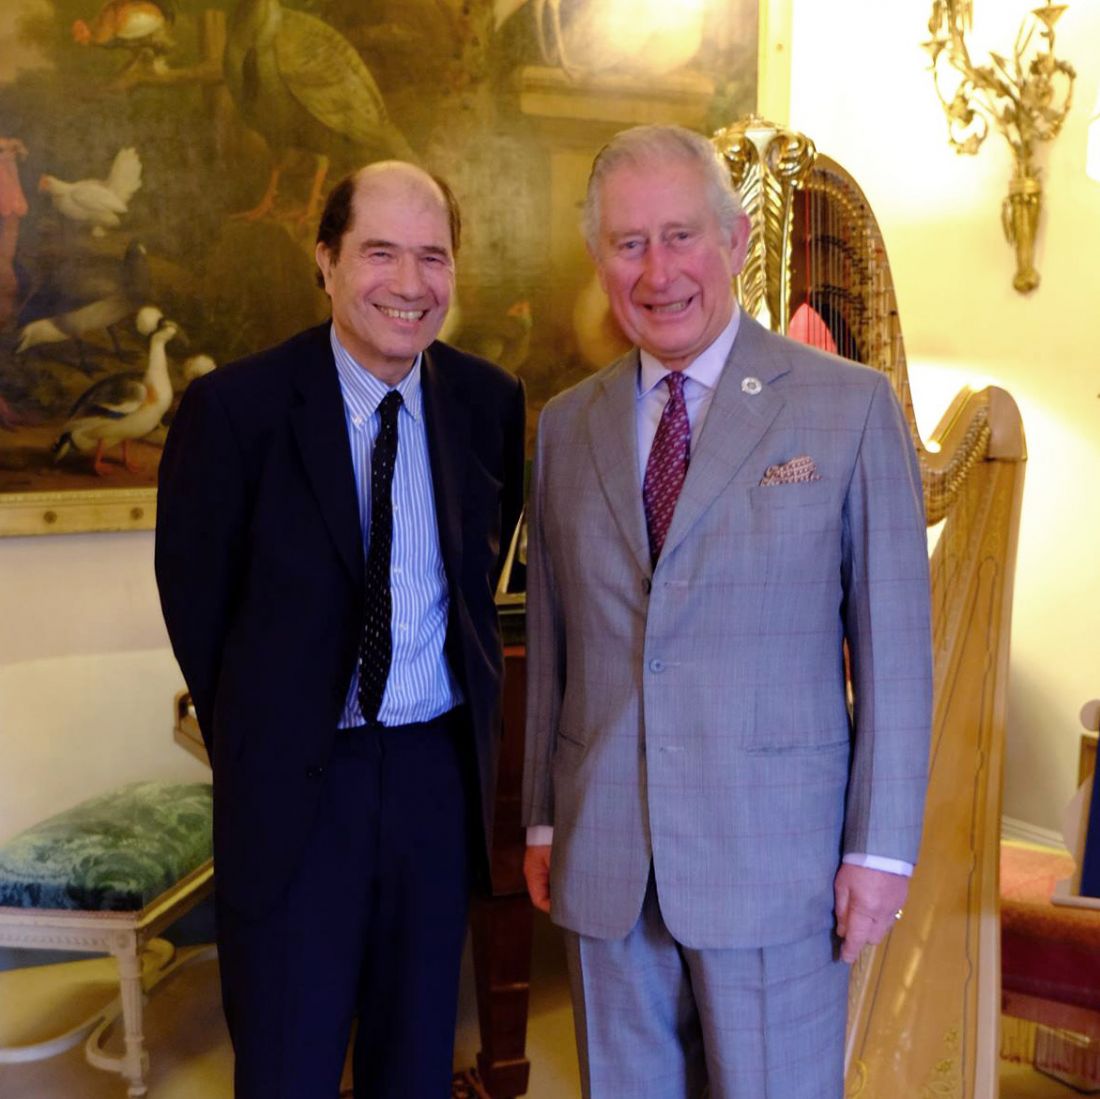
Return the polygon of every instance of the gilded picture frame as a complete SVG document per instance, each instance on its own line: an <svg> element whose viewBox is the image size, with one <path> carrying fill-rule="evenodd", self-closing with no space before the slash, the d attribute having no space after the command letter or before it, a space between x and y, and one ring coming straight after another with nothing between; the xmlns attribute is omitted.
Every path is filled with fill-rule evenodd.
<svg viewBox="0 0 1100 1099"><path fill-rule="evenodd" d="M0 535L150 529L155 522L155 481L160 449L179 395L193 377L326 318L329 302L314 285L313 240L319 201L332 182L356 164L389 156L411 157L447 178L460 198L466 223L454 304L443 338L500 362L525 378L534 422L545 398L612 358L622 345L587 261L577 225L586 171L597 148L620 128L644 121L678 122L708 132L751 110L785 122L789 84L790 0L694 0L678 5L632 0L103 0L13 0L0 17L0 407ZM282 5L277 53L258 65L259 24ZM288 103L309 121L291 121Z"/></svg>

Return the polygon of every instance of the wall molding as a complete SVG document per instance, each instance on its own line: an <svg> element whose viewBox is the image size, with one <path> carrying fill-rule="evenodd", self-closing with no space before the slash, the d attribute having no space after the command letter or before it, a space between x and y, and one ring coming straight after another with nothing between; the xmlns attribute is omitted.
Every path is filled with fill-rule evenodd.
<svg viewBox="0 0 1100 1099"><path fill-rule="evenodd" d="M1025 842L1058 849L1062 851L1066 850L1061 832L1051 829L1047 829L1010 816L1004 815L1002 819L1001 834L1002 840L1011 840Z"/></svg>

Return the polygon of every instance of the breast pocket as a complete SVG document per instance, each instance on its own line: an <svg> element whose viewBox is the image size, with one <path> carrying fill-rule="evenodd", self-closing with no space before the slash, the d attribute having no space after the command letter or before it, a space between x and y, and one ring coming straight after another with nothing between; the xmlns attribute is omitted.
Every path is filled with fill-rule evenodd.
<svg viewBox="0 0 1100 1099"><path fill-rule="evenodd" d="M839 523L842 504L837 488L832 481L822 480L812 482L750 487L749 498L753 526L759 529L806 530L822 530Z"/></svg>

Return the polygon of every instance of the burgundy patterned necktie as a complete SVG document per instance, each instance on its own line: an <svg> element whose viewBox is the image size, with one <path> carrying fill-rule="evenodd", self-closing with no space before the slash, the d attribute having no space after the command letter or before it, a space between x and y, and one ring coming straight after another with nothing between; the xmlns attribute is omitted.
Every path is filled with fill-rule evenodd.
<svg viewBox="0 0 1100 1099"><path fill-rule="evenodd" d="M686 475L689 463L691 431L684 396L684 375L678 372L670 372L662 379L668 386L669 396L657 428L647 464L643 486L643 500L652 562L655 565L662 549Z"/></svg>

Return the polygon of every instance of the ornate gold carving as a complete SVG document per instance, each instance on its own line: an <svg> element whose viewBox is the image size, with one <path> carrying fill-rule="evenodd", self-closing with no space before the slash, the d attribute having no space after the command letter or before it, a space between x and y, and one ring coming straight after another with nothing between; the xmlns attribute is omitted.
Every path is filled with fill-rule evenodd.
<svg viewBox="0 0 1100 1099"><path fill-rule="evenodd" d="M734 185L740 190L743 208L750 218L750 239L746 262L737 280L738 298L744 308L755 317L763 319L776 331L785 332L789 315L791 238L793 227L793 198L817 157L813 143L802 134L781 129L757 116L751 115L713 134L712 142L729 167Z"/></svg>
<svg viewBox="0 0 1100 1099"><path fill-rule="evenodd" d="M929 26L931 38L923 44L930 54L934 84L948 121L948 140L958 153L975 155L989 132L990 121L998 127L1012 149L1015 170L1001 212L1006 239L1015 246L1017 267L1012 285L1023 294L1037 288L1040 278L1032 260L1042 202L1040 171L1035 163L1036 143L1050 141L1059 133L1071 105L1075 71L1071 64L1054 56L1054 26L1068 5L1048 3L1031 11L1018 32L1011 59L991 51L989 65L972 64L966 42L966 33L972 26L972 0L934 0ZM949 92L944 90L948 75L955 81Z"/></svg>
<svg viewBox="0 0 1100 1099"><path fill-rule="evenodd" d="M932 1075L919 1094L919 1099L963 1099L963 1089L962 1068L959 1056L959 1032L957 1027L950 1027L944 1036L944 1056L936 1063Z"/></svg>

